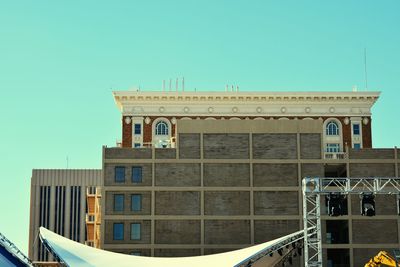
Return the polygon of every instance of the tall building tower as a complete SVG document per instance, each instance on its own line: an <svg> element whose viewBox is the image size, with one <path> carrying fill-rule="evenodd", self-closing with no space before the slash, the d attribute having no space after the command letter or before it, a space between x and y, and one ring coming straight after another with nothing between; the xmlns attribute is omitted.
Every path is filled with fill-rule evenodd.
<svg viewBox="0 0 400 267"><path fill-rule="evenodd" d="M38 236L39 227L42 226L61 235L84 244L87 239L86 215L88 211L87 206L87 193L89 193L89 197L96 194L96 187L101 186L101 170L89 169L85 170L61 169L36 169L32 171L31 186L30 224L29 231L29 258L35 262L46 262L53 259L41 243Z"/></svg>
<svg viewBox="0 0 400 267"><path fill-rule="evenodd" d="M330 177L399 176L398 149L372 149L371 118L371 108L379 96L379 92L153 92L119 91L113 93L116 103L121 112L122 136L120 147L103 149L102 227L101 247L107 250L132 254L155 256L183 256L207 254L231 250L270 240L302 228L301 179L306 176ZM340 217L331 217L323 210L324 261L335 266L361 266L379 249L399 246L399 225L396 207L396 196L376 196L377 216L367 218L360 215L358 197L347 196L343 208L345 215Z"/></svg>

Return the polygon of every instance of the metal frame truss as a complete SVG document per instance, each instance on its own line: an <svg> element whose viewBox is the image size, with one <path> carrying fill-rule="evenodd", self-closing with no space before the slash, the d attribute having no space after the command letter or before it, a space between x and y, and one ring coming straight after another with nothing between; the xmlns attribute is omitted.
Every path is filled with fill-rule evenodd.
<svg viewBox="0 0 400 267"><path fill-rule="evenodd" d="M400 178L390 177L373 177L351 178L331 178L305 177L302 181L303 205L304 240L304 251L305 267L322 267L322 240L321 225L320 202L320 196L332 193L349 194L361 194L365 193L382 194L400 194Z"/></svg>

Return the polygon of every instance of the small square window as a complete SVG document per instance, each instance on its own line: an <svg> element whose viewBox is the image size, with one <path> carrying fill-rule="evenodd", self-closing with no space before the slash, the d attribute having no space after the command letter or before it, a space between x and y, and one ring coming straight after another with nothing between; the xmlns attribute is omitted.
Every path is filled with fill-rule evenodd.
<svg viewBox="0 0 400 267"><path fill-rule="evenodd" d="M124 238L124 224L122 223L114 223L113 226L113 240L123 240Z"/></svg>
<svg viewBox="0 0 400 267"><path fill-rule="evenodd" d="M141 146L141 144L139 143L134 143L134 148L140 148Z"/></svg>
<svg viewBox="0 0 400 267"><path fill-rule="evenodd" d="M353 135L360 135L360 125L358 124L353 124Z"/></svg>
<svg viewBox="0 0 400 267"><path fill-rule="evenodd" d="M354 149L358 149L356 150L361 149L361 144L359 143L354 143L354 146L353 144Z"/></svg>
<svg viewBox="0 0 400 267"><path fill-rule="evenodd" d="M131 211L135 211L136 212L141 211L142 207L142 195L138 194L132 194L131 197Z"/></svg>
<svg viewBox="0 0 400 267"><path fill-rule="evenodd" d="M132 167L132 182L135 183L141 183L142 181L142 167L138 166L134 166L136 167Z"/></svg>
<svg viewBox="0 0 400 267"><path fill-rule="evenodd" d="M118 166L116 167L115 168L115 182L120 183L126 182L125 181L125 167Z"/></svg>
<svg viewBox="0 0 400 267"><path fill-rule="evenodd" d="M124 209L124 195L122 194L115 194L114 197L114 211L123 211Z"/></svg>
<svg viewBox="0 0 400 267"><path fill-rule="evenodd" d="M134 124L134 134L136 135L140 135L141 133L141 124Z"/></svg>
<svg viewBox="0 0 400 267"><path fill-rule="evenodd" d="M131 240L140 240L141 238L141 224L139 223L131 223Z"/></svg>

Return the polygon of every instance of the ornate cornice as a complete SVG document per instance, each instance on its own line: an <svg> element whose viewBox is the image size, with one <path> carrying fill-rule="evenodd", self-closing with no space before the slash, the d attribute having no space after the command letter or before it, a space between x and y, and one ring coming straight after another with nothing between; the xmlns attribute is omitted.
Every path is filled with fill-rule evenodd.
<svg viewBox="0 0 400 267"><path fill-rule="evenodd" d="M379 97L380 92L170 92L120 91L113 92L115 102L123 115L142 116L214 116L218 115L229 116L280 116L284 117L293 116L371 116L371 108Z"/></svg>

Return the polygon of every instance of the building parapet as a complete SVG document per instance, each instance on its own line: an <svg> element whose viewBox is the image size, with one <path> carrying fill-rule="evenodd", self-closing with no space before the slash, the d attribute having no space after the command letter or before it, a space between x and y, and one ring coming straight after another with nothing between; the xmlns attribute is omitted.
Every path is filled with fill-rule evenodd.
<svg viewBox="0 0 400 267"><path fill-rule="evenodd" d="M373 148L365 148L363 149L350 149L349 152L349 157L352 159L392 159L395 157L396 151L395 149L391 149Z"/></svg>
<svg viewBox="0 0 400 267"><path fill-rule="evenodd" d="M203 115L218 114L228 116L240 116L253 115L255 116L264 114L282 116L319 116L337 114L344 116L360 115L365 116L370 115L370 109L379 97L380 92L161 92L127 91L113 91L115 102L123 115L143 116L176 115L188 115L192 114L199 115Z"/></svg>

